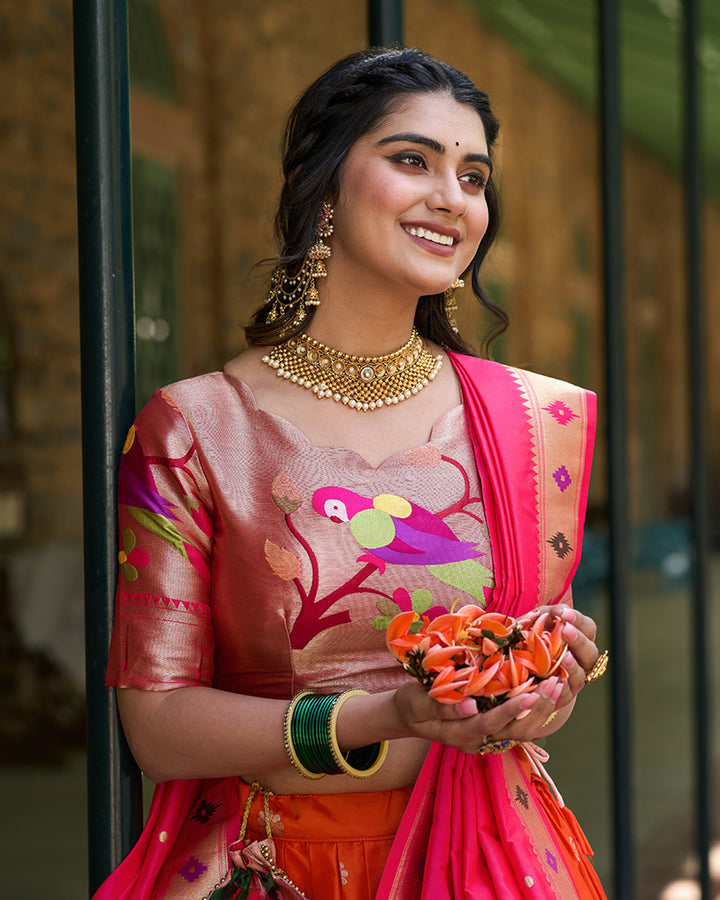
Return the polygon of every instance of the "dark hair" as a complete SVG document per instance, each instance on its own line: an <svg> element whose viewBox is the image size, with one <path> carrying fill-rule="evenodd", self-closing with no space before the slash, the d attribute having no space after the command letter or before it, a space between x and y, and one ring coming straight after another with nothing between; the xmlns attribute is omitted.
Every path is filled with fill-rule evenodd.
<svg viewBox="0 0 720 900"><path fill-rule="evenodd" d="M315 239L320 211L323 201L338 194L342 166L353 144L377 125L406 94L447 93L458 102L472 107L481 117L490 154L498 133L498 123L491 110L487 95L460 71L418 49L377 47L354 53L335 63L304 92L290 113L284 133L283 173L284 180L275 221L275 230L280 249L277 265L285 266L289 275L296 275ZM472 289L481 302L498 319L486 340L487 345L504 331L508 322L506 314L490 300L481 287L479 276L480 267L497 233L499 212L497 192L491 179L485 190L490 222L470 267ZM450 350L468 353L469 347L452 329L445 313L442 293L420 297L414 322L421 335ZM250 344L276 344L307 328L314 312L312 305L302 323L294 322L292 310L286 316L267 321L271 305L267 301L256 313L246 329L246 338Z"/></svg>

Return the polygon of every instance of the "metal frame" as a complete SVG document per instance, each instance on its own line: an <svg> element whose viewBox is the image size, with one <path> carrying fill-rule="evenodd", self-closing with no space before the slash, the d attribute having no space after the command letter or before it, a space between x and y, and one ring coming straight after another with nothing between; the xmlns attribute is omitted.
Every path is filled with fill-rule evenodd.
<svg viewBox="0 0 720 900"><path fill-rule="evenodd" d="M104 687L104 671L108 653L118 561L116 498L117 470L124 440L134 416L134 346L129 107L126 0L74 0L74 35L82 385L83 487L87 700L89 878L90 894L127 853L137 837L142 819L140 775L127 747L117 715L114 693Z"/></svg>
<svg viewBox="0 0 720 900"><path fill-rule="evenodd" d="M613 786L613 840L615 865L614 882L616 900L632 900L634 893L631 769L632 749L632 713L629 686L632 682L628 643L629 626L630 534L627 500L627 421L625 305L623 288L622 153L623 148L621 95L619 6L617 0L599 0L598 12L601 162L603 219L602 224L605 301L605 342L607 433L607 474L609 549L608 589L610 598L611 692L613 723L611 742Z"/></svg>
<svg viewBox="0 0 720 900"><path fill-rule="evenodd" d="M699 878L702 900L712 900L710 869L712 772L711 765L712 725L710 686L711 633L709 620L710 602L710 512L709 508L707 382L705 335L705 308L703 292L703 249L702 147L699 63L700 35L699 6L696 0L684 0L683 11L684 37L684 126L685 230L687 273L687 309L688 381L690 397L690 468L692 559L693 664L694 700L696 842L699 861Z"/></svg>

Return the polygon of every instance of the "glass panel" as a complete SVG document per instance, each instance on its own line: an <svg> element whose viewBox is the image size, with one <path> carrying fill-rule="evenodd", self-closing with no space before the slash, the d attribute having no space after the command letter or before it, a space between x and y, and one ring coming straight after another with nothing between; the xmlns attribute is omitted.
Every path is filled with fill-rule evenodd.
<svg viewBox="0 0 720 900"><path fill-rule="evenodd" d="M160 12L154 0L128 0L130 74L132 87L155 95L170 101L175 101L177 97L175 78L171 53Z"/></svg>
<svg viewBox="0 0 720 900"><path fill-rule="evenodd" d="M178 290L177 263L179 252L177 242L177 178L174 171L158 163L134 156L133 165L133 207L137 351L137 403L138 409L147 402L155 389L177 379L178 325Z"/></svg>

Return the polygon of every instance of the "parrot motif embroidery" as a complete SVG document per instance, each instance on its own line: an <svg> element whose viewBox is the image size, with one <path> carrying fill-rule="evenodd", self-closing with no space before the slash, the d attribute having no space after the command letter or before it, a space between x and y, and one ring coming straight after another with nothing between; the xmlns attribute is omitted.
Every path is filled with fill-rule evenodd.
<svg viewBox="0 0 720 900"><path fill-rule="evenodd" d="M357 562L372 562L383 573L387 563L423 566L437 579L468 594L484 606L485 600L483 588L494 586L493 574L478 560L482 555L473 543L460 540L442 519L422 507L394 494L382 494L369 499L343 487L332 486L315 490L311 504L316 512L338 524L347 523L354 539L366 551Z"/></svg>

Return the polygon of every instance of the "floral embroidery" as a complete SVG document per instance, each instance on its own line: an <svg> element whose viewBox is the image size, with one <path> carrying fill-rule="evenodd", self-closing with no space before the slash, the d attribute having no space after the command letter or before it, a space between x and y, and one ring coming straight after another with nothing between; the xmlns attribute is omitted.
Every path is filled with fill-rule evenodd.
<svg viewBox="0 0 720 900"><path fill-rule="evenodd" d="M124 529L122 533L122 548L118 555L118 559L122 575L129 581L135 581L138 577L138 568L142 568L148 565L149 561L149 556L147 552L140 548L136 547L136 537L134 533L131 529Z"/></svg>
<svg viewBox="0 0 720 900"><path fill-rule="evenodd" d="M176 458L145 455L136 428L132 425L124 446L118 490L118 500L142 527L169 543L195 568L203 579L208 582L210 577L207 562L198 548L178 529L179 518L174 514L175 504L159 494L150 466L160 466L168 469L181 471L195 484L196 480L187 465L196 450L193 441L184 456ZM207 513L194 496L185 496L185 503L192 516L194 522L205 535L212 535L212 524ZM170 407L177 408L164 393L163 398Z"/></svg>
<svg viewBox="0 0 720 900"><path fill-rule="evenodd" d="M341 883L345 886L348 882L348 871L342 862L338 860L338 864L339 870Z"/></svg>
<svg viewBox="0 0 720 900"><path fill-rule="evenodd" d="M547 541L552 547L556 554L560 559L564 559L573 549L564 533L559 531L554 536Z"/></svg>
<svg viewBox="0 0 720 900"><path fill-rule="evenodd" d="M558 865L557 858L551 853L549 849L546 849L545 854L547 864L552 868L554 872L558 873Z"/></svg>
<svg viewBox="0 0 720 900"><path fill-rule="evenodd" d="M542 408L546 411L561 425L566 425L574 418L579 418L579 415L573 411L561 400L555 400L548 406Z"/></svg>
<svg viewBox="0 0 720 900"><path fill-rule="evenodd" d="M425 589L417 589L411 594L404 588L400 587L394 591L392 599L380 598L376 604L378 610L381 614L372 621L372 627L377 630L386 630L390 622L399 612L415 611L420 616L426 616L431 620L438 616L446 613L447 609L443 606L438 605L432 606L432 593Z"/></svg>
<svg viewBox="0 0 720 900"><path fill-rule="evenodd" d="M178 873L190 883L195 882L207 870L207 866L203 865L196 857L190 856Z"/></svg>
<svg viewBox="0 0 720 900"><path fill-rule="evenodd" d="M564 492L572 483L572 479L565 465L561 465L553 474L553 477L560 491Z"/></svg>
<svg viewBox="0 0 720 900"><path fill-rule="evenodd" d="M270 830L273 835L281 834L284 830L284 824L282 821L280 814L271 812L270 815ZM258 815L258 823L261 829L265 832L265 817L264 810L261 809Z"/></svg>

